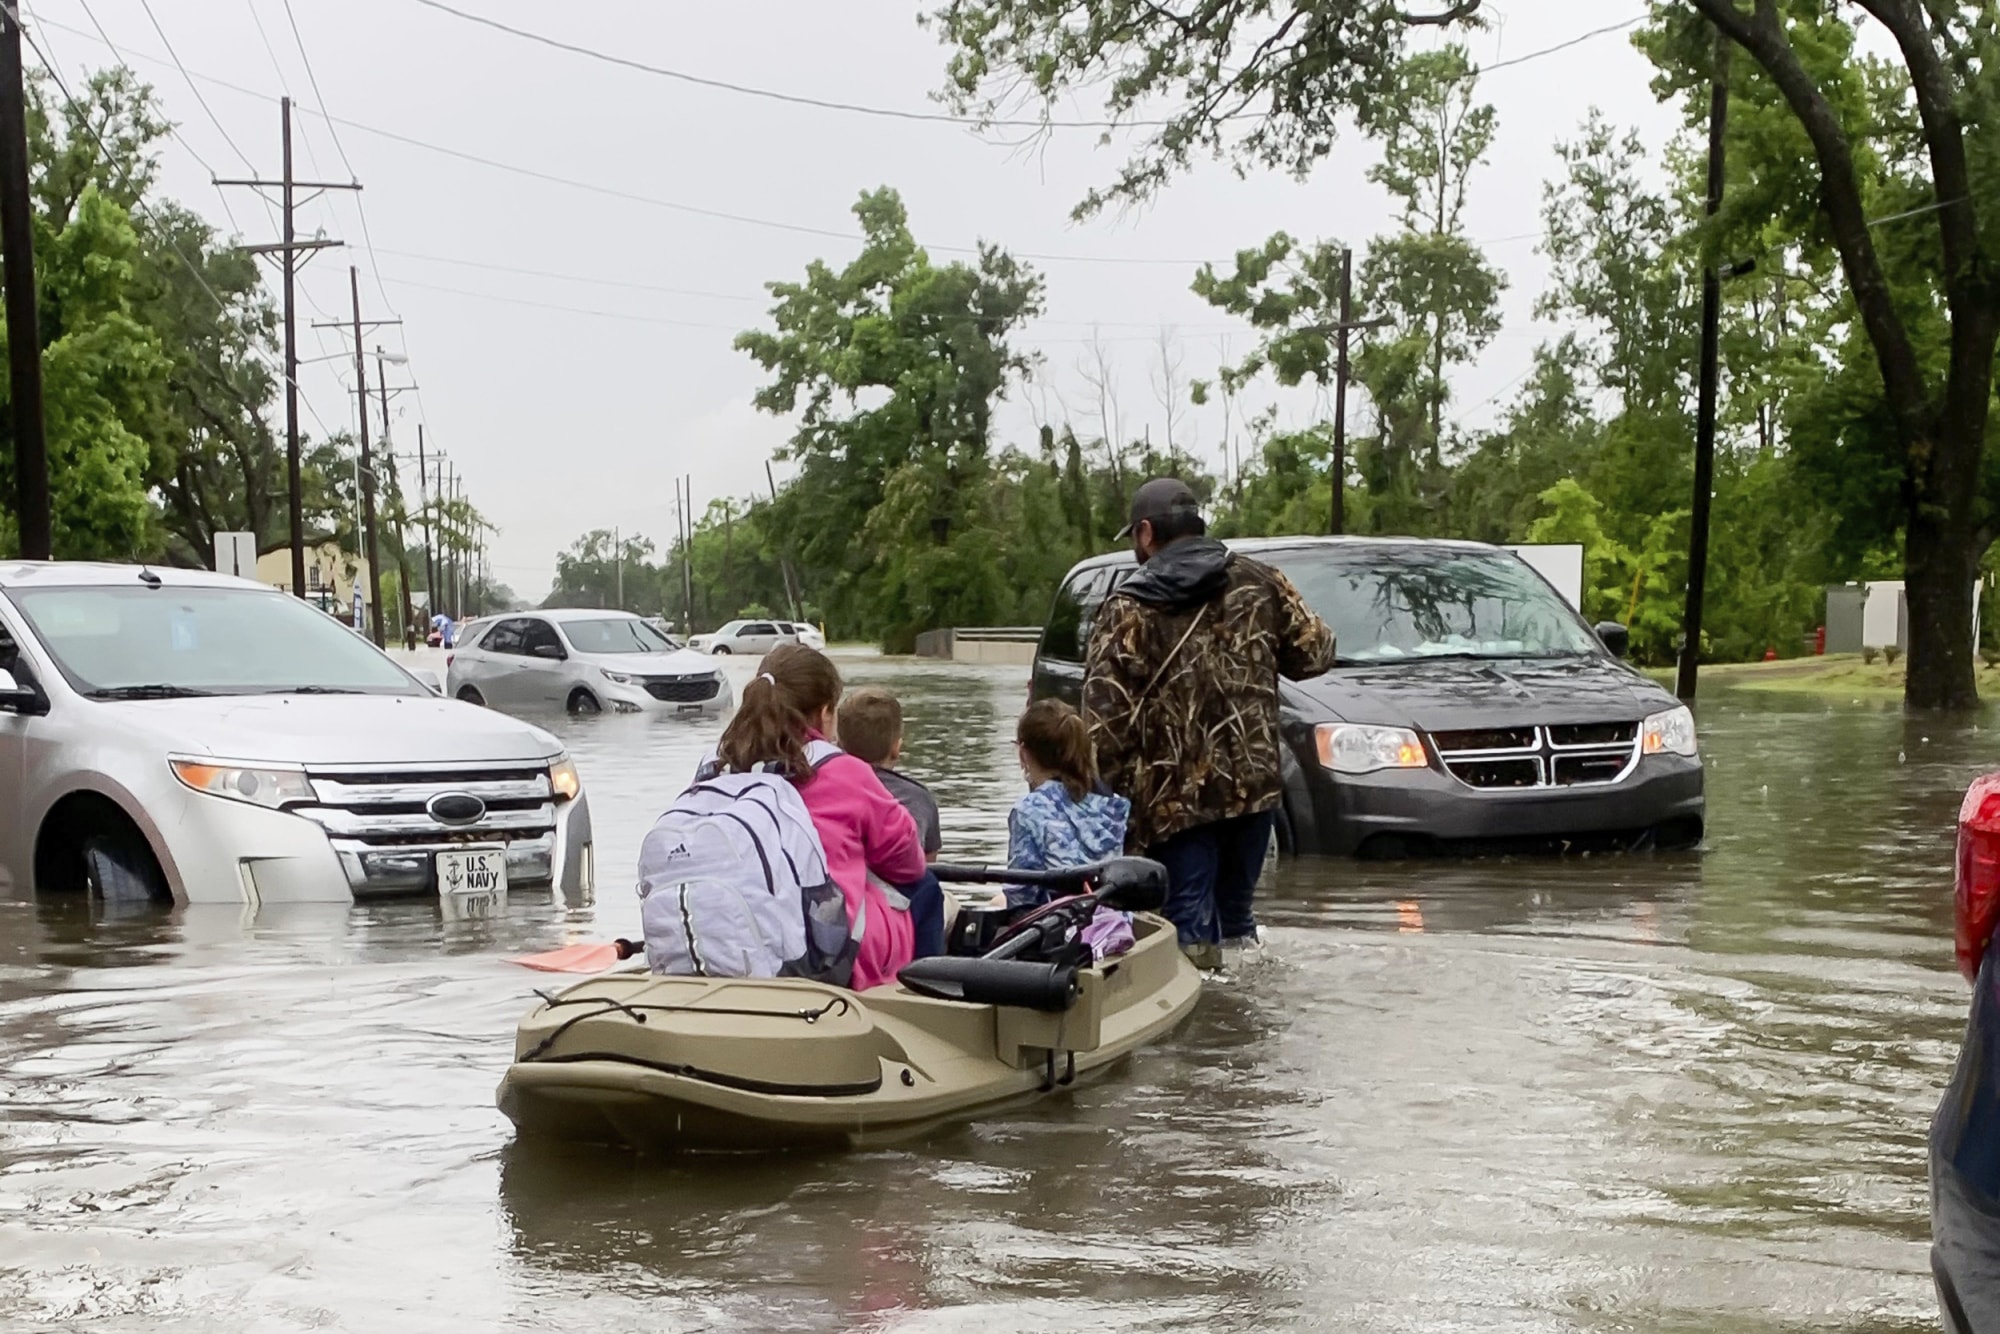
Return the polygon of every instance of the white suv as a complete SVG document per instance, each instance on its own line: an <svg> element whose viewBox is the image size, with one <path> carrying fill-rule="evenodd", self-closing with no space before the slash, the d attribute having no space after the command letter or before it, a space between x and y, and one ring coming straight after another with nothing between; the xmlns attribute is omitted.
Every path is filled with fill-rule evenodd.
<svg viewBox="0 0 2000 1334"><path fill-rule="evenodd" d="M696 651L722 655L737 654L762 655L782 643L798 642L798 635L791 623L772 620L735 620L725 624L713 633L693 636L688 640L688 647Z"/></svg>
<svg viewBox="0 0 2000 1334"><path fill-rule="evenodd" d="M438 697L433 687L304 602L254 582L201 572L114 565L0 563L0 895L73 891L184 902L344 902L374 894L551 888L581 899L592 880L591 820L576 771L553 736L517 720Z"/></svg>

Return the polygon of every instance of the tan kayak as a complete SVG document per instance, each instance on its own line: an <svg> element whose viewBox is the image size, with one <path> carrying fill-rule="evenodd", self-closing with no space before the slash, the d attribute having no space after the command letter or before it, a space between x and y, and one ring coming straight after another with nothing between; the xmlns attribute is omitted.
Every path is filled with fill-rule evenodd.
<svg viewBox="0 0 2000 1334"><path fill-rule="evenodd" d="M1148 886L1114 885L1048 909L981 956L920 960L894 983L860 993L798 979L724 979L627 973L597 976L550 997L520 1022L514 1062L499 1087L498 1105L523 1135L659 1149L777 1150L876 1143L1054 1092L1164 1036L1191 1012L1202 986L1170 923L1147 912L1133 915L1134 947L1094 964L1073 937L1097 906L1158 906L1153 864L1120 858L1110 879L1128 881L1142 867Z"/></svg>

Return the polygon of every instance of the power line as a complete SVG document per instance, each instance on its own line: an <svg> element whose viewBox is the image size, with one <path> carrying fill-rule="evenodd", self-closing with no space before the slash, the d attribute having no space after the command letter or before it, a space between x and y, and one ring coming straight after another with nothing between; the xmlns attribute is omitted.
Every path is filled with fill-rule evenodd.
<svg viewBox="0 0 2000 1334"><path fill-rule="evenodd" d="M720 210L586 181L512 163L345 118L337 118L321 113L322 120L413 148L496 170L605 197L708 219L851 243L867 239L859 233ZM1192 269L1206 263L1228 263L1230 259L1008 251L1014 258L1039 263L1074 263L1166 266ZM210 75L196 73L192 76L235 93L268 101L278 100L270 94ZM925 248L940 254L978 255L978 246L926 244ZM1537 233L1522 233L1481 243L1500 244L1535 238ZM87 33L45 21L45 26L58 26L88 38ZM131 52L143 59L160 59L147 53Z"/></svg>
<svg viewBox="0 0 2000 1334"><path fill-rule="evenodd" d="M153 11L149 0L140 0L141 6L154 30L201 108L231 150L246 167L254 171L251 161L237 144L203 97L198 87L188 74L169 38ZM86 14L91 14L93 25L97 22L87 3L82 3Z"/></svg>
<svg viewBox="0 0 2000 1334"><path fill-rule="evenodd" d="M414 0L418 5L527 41L611 65L699 87L814 109L911 122L945 124L973 128L1054 129L1089 129L1166 128L1179 123L1177 119L1071 120L1051 118L991 118L876 106L815 97L702 76L616 54L518 27L435 0ZM1592 30L1545 48L1468 71L1467 78L1520 65L1643 22L1645 14ZM1230 114L1225 120L1256 119L1264 113L1247 111Z"/></svg>
<svg viewBox="0 0 2000 1334"><path fill-rule="evenodd" d="M70 92L58 68L25 27L21 34L61 93L76 124L81 126L97 146L102 161L106 167L117 172L122 186L131 190L130 171L116 160L100 134ZM166 225L138 191L132 191L135 206L154 224L162 241L180 262L194 281L226 316L230 307L212 288L198 268L180 248ZM282 366L277 364L252 342L245 345L248 350L278 373L281 381L291 379ZM294 379L300 398L326 435L331 432Z"/></svg>
<svg viewBox="0 0 2000 1334"><path fill-rule="evenodd" d="M1649 15L1641 14L1619 22L1591 30L1549 46L1473 69L1464 77L1474 77L1531 62L1573 47L1602 36L1631 28L1646 20Z"/></svg>

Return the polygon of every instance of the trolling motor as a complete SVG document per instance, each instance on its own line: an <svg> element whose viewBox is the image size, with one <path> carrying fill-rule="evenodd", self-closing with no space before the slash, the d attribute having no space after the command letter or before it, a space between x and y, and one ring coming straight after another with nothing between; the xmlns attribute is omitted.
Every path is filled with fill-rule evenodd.
<svg viewBox="0 0 2000 1334"><path fill-rule="evenodd" d="M1091 961L1090 949L1078 938L1100 906L1130 912L1156 911L1165 903L1167 878L1164 866L1143 858L1121 857L1088 866L1050 871L1031 871L1001 867L937 865L931 869L945 883L1002 883L1058 887L1077 891L1008 920L1003 912L974 913L961 934L988 946L976 955L946 955L914 961L898 973L898 980L917 994L939 999L1053 1011L1069 1010L1078 996L1077 972Z"/></svg>

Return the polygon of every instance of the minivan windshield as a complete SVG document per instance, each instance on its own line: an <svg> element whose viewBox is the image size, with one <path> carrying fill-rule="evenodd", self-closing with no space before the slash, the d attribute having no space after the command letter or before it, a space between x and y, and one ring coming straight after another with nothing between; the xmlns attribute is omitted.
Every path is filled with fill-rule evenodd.
<svg viewBox="0 0 2000 1334"><path fill-rule="evenodd" d="M1450 657L1487 659L1594 655L1603 652L1595 634L1529 565L1509 553L1470 548L1353 544L1261 552L1258 557L1283 571L1336 634L1340 662L1383 663Z"/></svg>
<svg viewBox="0 0 2000 1334"><path fill-rule="evenodd" d="M169 698L192 695L365 693L421 696L425 689L365 641L314 606L281 592L234 587L147 586L136 581L128 586L39 587L13 590L10 597L74 690L98 698Z"/></svg>
<svg viewBox="0 0 2000 1334"><path fill-rule="evenodd" d="M574 650L581 653L615 654L668 653L676 647L652 626L637 618L606 618L561 622L561 628Z"/></svg>

